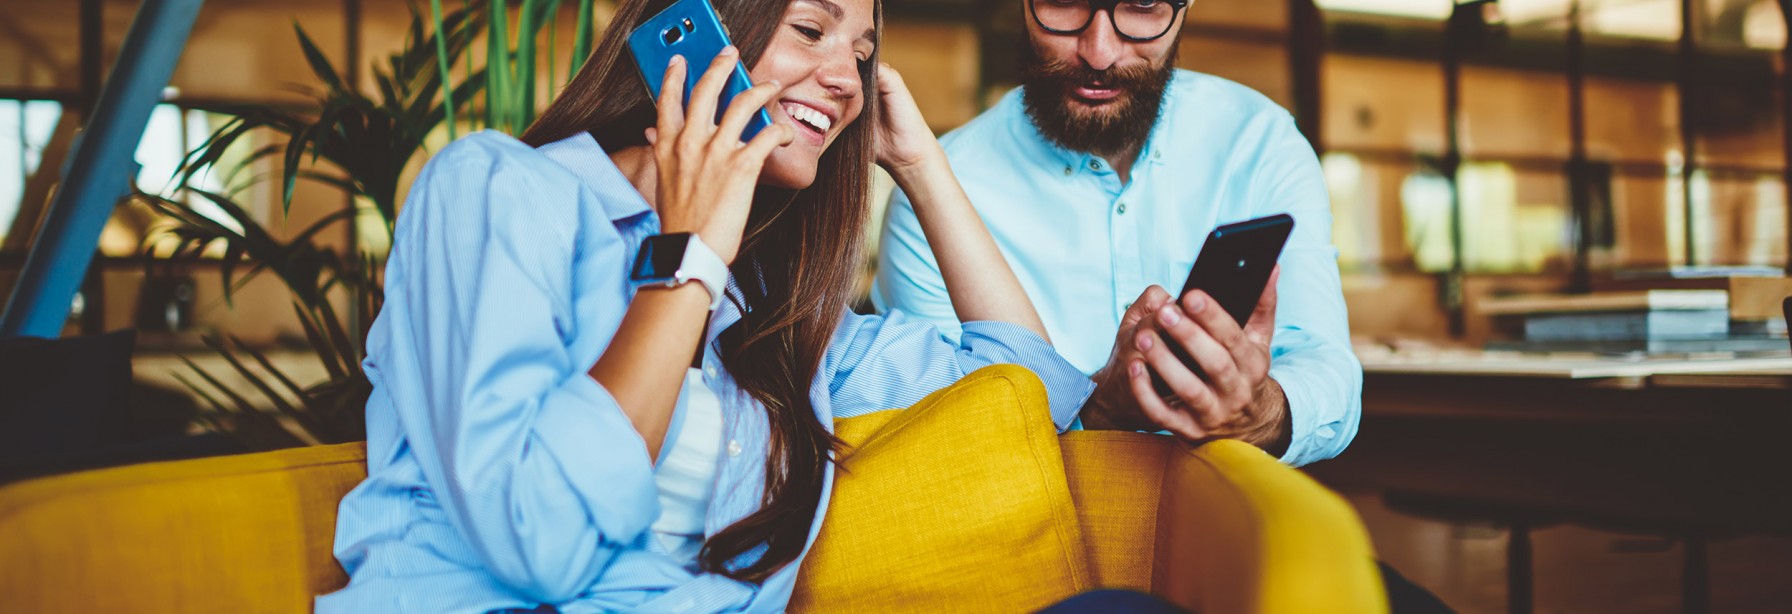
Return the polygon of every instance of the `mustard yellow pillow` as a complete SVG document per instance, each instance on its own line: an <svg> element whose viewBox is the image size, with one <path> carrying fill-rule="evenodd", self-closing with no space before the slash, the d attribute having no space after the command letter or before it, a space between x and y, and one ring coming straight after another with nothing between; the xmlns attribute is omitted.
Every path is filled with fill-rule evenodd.
<svg viewBox="0 0 1792 614"><path fill-rule="evenodd" d="M799 573L791 611L1031 611L1091 588L1092 579L1079 524L1066 481L1056 430L1050 419L1045 390L1035 375L1020 366L1000 365L981 369L905 410L891 410L836 422L836 432L850 447L842 456L825 522Z"/></svg>

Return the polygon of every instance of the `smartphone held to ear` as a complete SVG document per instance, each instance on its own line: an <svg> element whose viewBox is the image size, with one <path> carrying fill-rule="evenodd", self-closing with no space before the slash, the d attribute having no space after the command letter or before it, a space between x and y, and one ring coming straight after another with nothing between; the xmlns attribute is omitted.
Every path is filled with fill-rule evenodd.
<svg viewBox="0 0 1792 614"><path fill-rule="evenodd" d="M1191 290L1202 290L1241 327L1247 324L1265 290L1281 253L1293 229L1294 219L1286 214L1279 214L1218 227L1209 234L1189 274L1181 292L1175 296L1178 301ZM1178 342L1167 340L1166 348L1198 375L1204 376L1194 360ZM1170 394L1169 387L1153 372L1153 382L1160 396Z"/></svg>
<svg viewBox="0 0 1792 614"><path fill-rule="evenodd" d="M731 45L728 34L713 6L706 0L678 0L661 12L650 18L630 34L628 44L652 98L658 101L666 71L673 57L682 56L686 62L685 105L689 105L691 92L710 64L721 51ZM719 123L731 99L753 87L745 67L738 63L723 88L715 119ZM760 131L771 125L771 118L764 109L759 109L749 121L742 135L742 141L748 141Z"/></svg>

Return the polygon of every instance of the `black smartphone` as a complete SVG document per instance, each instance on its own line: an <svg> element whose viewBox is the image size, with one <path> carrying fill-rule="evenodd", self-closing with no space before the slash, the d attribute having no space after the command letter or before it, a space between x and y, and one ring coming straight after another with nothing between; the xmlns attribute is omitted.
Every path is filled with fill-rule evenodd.
<svg viewBox="0 0 1792 614"><path fill-rule="evenodd" d="M651 96L657 102L667 67L674 56L683 56L686 62L685 105L689 105L690 92L716 56L731 44L724 25L709 0L678 0L634 30L627 41ZM720 121L732 99L752 87L745 65L737 64L724 87L716 112L716 121ZM762 108L751 117L743 132L742 141L748 141L773 122L768 113Z"/></svg>
<svg viewBox="0 0 1792 614"><path fill-rule="evenodd" d="M1282 251L1294 228L1294 219L1285 213L1219 226L1210 233L1197 258L1177 299L1196 289L1203 290L1242 327L1247 323L1265 289ZM1179 343L1169 342L1166 347L1199 376L1203 373ZM1153 382L1161 396L1169 394L1167 385L1153 372Z"/></svg>

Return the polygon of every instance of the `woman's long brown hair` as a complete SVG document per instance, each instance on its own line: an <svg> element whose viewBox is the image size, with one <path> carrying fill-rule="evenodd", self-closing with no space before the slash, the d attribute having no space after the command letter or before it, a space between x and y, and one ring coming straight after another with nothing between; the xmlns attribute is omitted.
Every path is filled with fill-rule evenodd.
<svg viewBox="0 0 1792 614"><path fill-rule="evenodd" d="M754 200L740 254L731 267L740 292L729 297L740 306L744 319L720 334L722 361L738 385L766 407L770 435L762 508L707 539L699 559L702 569L744 581L760 583L797 558L805 546L824 486L825 470L836 441L817 415L808 393L836 328L847 310L863 249L877 113L875 56L860 65L864 110L821 157L815 184L796 192L761 187ZM608 30L579 74L521 138L536 147L584 132L591 132L608 153L647 143L643 131L655 123L655 107L627 49L626 35L673 0L624 0L617 8ZM780 27L789 0L712 0L749 67L756 63ZM736 568L735 560L763 545L763 555ZM876 26L881 35L881 2L874 2Z"/></svg>

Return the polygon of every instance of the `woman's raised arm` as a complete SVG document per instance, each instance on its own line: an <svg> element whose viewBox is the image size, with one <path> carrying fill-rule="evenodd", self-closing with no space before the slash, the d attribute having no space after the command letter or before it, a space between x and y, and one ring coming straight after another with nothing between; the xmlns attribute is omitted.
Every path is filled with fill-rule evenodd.
<svg viewBox="0 0 1792 614"><path fill-rule="evenodd" d="M927 126L900 75L887 65L880 66L878 88L882 111L878 133L878 163L888 170L912 203L920 225L935 256L955 312L961 322L996 321L1015 323L1050 341L1042 320L955 176L942 147Z"/></svg>

